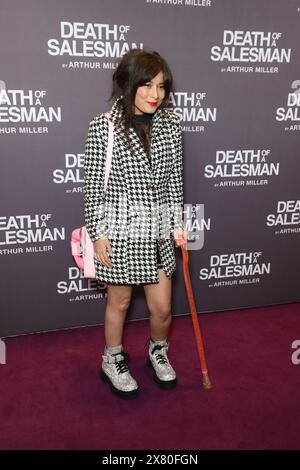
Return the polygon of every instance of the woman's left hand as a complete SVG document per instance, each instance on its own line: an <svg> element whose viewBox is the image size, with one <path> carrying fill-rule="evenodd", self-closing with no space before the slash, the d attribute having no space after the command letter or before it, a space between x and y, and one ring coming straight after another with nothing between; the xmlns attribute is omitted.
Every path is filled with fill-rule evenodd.
<svg viewBox="0 0 300 470"><path fill-rule="evenodd" d="M182 244L186 244L188 235L188 233L186 230L182 229L175 229L173 232L176 247L178 247L182 245Z"/></svg>

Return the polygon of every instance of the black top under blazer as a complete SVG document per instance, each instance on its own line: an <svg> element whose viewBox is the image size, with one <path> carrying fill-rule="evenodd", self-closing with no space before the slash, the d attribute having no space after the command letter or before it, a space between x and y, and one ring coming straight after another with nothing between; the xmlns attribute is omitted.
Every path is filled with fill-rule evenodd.
<svg viewBox="0 0 300 470"><path fill-rule="evenodd" d="M86 141L84 165L85 175L84 186L85 224L91 240L94 241L105 236L109 239L112 249L112 268L104 266L95 259L96 277L99 281L115 284L134 284L155 283L159 281L157 267L157 245L163 269L170 279L176 268L175 251L173 232L174 228L183 228L183 154L181 122L179 115L168 109L158 108L152 118L150 161L135 130L130 126L129 136L133 151L132 155L125 137L123 123L117 127L116 123L123 111L120 101L124 97L120 96L115 101L110 111L110 120L115 124L112 161L107 189L104 193L104 182L106 155L108 140L108 120L104 114L98 115L91 120ZM170 207L171 219L161 217L154 207ZM164 224L161 220L170 220L171 224Z"/></svg>

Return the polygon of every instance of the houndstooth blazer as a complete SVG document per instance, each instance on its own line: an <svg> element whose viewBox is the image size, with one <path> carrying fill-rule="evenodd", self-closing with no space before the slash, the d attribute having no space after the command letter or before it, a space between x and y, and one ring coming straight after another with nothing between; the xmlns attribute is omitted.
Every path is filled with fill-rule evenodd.
<svg viewBox="0 0 300 470"><path fill-rule="evenodd" d="M174 228L183 228L183 164L182 133L179 115L170 110L158 108L152 118L151 145L150 150L151 158L149 159L137 134L133 128L129 128L129 138L134 152L130 152L122 124L114 127L114 139L112 161L107 188L104 193L104 180L107 144L108 144L108 119L103 113L91 119L85 146L84 168L85 172L84 184L85 224L90 237L94 241L105 236L109 239L112 249L112 268L104 266L95 259L96 277L99 281L115 284L134 284L155 283L159 281L157 267L157 247L159 252L164 271L170 279L176 268L174 239L173 232ZM110 111L109 119L115 124L122 112L120 105L121 95L114 103Z"/></svg>

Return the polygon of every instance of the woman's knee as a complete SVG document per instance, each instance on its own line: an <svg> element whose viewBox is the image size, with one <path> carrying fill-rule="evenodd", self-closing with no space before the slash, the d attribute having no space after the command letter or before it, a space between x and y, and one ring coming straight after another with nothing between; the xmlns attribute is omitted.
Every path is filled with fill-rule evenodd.
<svg viewBox="0 0 300 470"><path fill-rule="evenodd" d="M108 305L112 307L114 310L123 311L123 312L127 311L131 301L132 292L132 288L130 287L121 289L119 288L108 286L107 290L108 292L108 296L107 301Z"/></svg>
<svg viewBox="0 0 300 470"><path fill-rule="evenodd" d="M160 321L165 322L169 320L171 316L171 306L168 304L157 304L149 307L149 308L151 315L156 317L160 319Z"/></svg>

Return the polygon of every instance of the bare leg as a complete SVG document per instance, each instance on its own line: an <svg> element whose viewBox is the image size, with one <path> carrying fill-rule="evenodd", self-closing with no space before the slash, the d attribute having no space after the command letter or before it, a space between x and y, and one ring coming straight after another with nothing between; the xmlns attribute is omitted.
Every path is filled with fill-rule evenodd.
<svg viewBox="0 0 300 470"><path fill-rule="evenodd" d="M107 290L108 294L105 315L105 339L107 347L114 347L122 344L122 341L124 325L128 308L130 304L132 294L133 286L128 285L124 286L115 285L111 284L107 284Z"/></svg>
<svg viewBox="0 0 300 470"><path fill-rule="evenodd" d="M167 277L163 269L158 269L159 279L159 283L155 284L150 284L144 285L144 290L148 307L150 312L150 332L152 340L157 341L161 341L167 338L172 319L171 306L172 280Z"/></svg>

